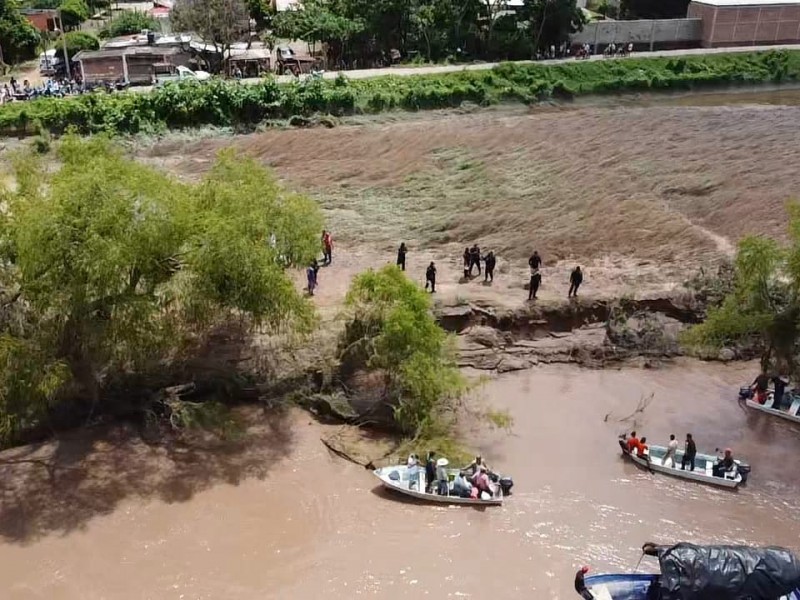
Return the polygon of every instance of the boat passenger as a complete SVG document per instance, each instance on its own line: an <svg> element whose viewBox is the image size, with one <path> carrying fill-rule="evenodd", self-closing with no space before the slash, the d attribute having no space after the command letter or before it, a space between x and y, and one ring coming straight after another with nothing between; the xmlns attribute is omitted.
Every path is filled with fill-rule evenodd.
<svg viewBox="0 0 800 600"><path fill-rule="evenodd" d="M774 400L772 406L773 409L781 409L785 390L788 383L780 374L777 374L771 378L774 388Z"/></svg>
<svg viewBox="0 0 800 600"><path fill-rule="evenodd" d="M409 489L414 490L419 488L419 475L420 471L419 462L419 457L415 454L411 454L408 459L407 465L407 469L409 484Z"/></svg>
<svg viewBox="0 0 800 600"><path fill-rule="evenodd" d="M589 567L583 566L577 573L575 579L574 586L577 593L585 600L594 600L594 596L586 587L584 579L585 575L589 570Z"/></svg>
<svg viewBox="0 0 800 600"><path fill-rule="evenodd" d="M640 441L636 449L636 452L638 456L645 459L649 458L647 451L648 451L649 447L646 443L647 438L643 436Z"/></svg>
<svg viewBox="0 0 800 600"><path fill-rule="evenodd" d="M672 468L676 468L676 460L675 462L676 452L678 447L678 443L674 434L670 434L670 440L668 444L667 450L662 461L662 465L666 467L667 465L667 461L671 461Z"/></svg>
<svg viewBox="0 0 800 600"><path fill-rule="evenodd" d="M629 453L633 453L639 444L639 440L636 434L636 431L632 431L630 435L626 441L626 446Z"/></svg>
<svg viewBox="0 0 800 600"><path fill-rule="evenodd" d="M690 466L690 471L694 471L696 454L697 452L695 443L691 434L687 432L686 437L684 452L681 466L681 470L684 470L687 464Z"/></svg>
<svg viewBox="0 0 800 600"><path fill-rule="evenodd" d="M479 472L481 466L484 466L488 471L492 471L488 466L483 460L481 455L477 455L473 461L462 470L465 471L472 477Z"/></svg>
<svg viewBox="0 0 800 600"><path fill-rule="evenodd" d="M762 405L765 403L769 379L768 375L763 370L756 378L751 385L755 392L755 401Z"/></svg>
<svg viewBox="0 0 800 600"><path fill-rule="evenodd" d="M433 485L436 478L436 469L435 452L429 450L425 468L426 486L425 493L432 493Z"/></svg>
<svg viewBox="0 0 800 600"><path fill-rule="evenodd" d="M440 495L449 495L449 479L446 467L449 465L449 460L443 457L437 460L436 465L436 470L437 492Z"/></svg>
<svg viewBox="0 0 800 600"><path fill-rule="evenodd" d="M464 498L469 498L470 496L472 486L471 485L465 476L463 472L459 472L456 476L454 480L453 487L453 495Z"/></svg>
<svg viewBox="0 0 800 600"><path fill-rule="evenodd" d="M735 467L735 463L731 448L725 448L724 457L715 464L712 469L713 475L717 477L724 477L726 473L732 471Z"/></svg>
<svg viewBox="0 0 800 600"><path fill-rule="evenodd" d="M493 496L493 492L485 465L481 465L478 472L473 476L472 481L473 485L477 488L479 498L481 493L486 492L491 497Z"/></svg>

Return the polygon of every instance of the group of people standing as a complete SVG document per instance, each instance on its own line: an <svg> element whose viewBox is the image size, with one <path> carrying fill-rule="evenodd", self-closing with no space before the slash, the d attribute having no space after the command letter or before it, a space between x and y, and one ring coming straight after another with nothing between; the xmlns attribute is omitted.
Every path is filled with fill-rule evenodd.
<svg viewBox="0 0 800 600"><path fill-rule="evenodd" d="M685 471L688 465L689 471L694 471L697 452L696 444L691 433L687 433L682 454L680 469ZM632 431L625 441L626 448L629 453L649 460L648 452L649 448L646 442L646 437L638 438L636 431ZM735 460L731 449L726 447L723 457L712 466L712 474L716 477L724 477L726 473L732 471L735 466ZM661 462L661 466L677 468L676 460L679 444L675 435L671 433L666 451Z"/></svg>
<svg viewBox="0 0 800 600"><path fill-rule="evenodd" d="M318 276L320 265L316 257L307 268L306 272L307 276L307 287L309 294L313 296L315 290L318 286ZM321 241L323 256L323 263L326 267L332 263L333 241L331 233L326 230L322 231Z"/></svg>
<svg viewBox="0 0 800 600"><path fill-rule="evenodd" d="M439 495L454 495L465 498L475 498L482 497L487 500L494 495L495 491L489 475L490 470L479 454L472 463L463 468L455 475L451 487L448 469L449 461L444 457L437 457L435 452L429 451L424 465L425 483L425 493L435 493ZM407 465L409 484L410 488L420 488L419 476L421 469L419 455L411 454L408 459Z"/></svg>
<svg viewBox="0 0 800 600"><path fill-rule="evenodd" d="M477 270L477 275L484 274L484 283L493 283L494 273L497 262L494 252L490 251L483 256L478 245L474 245L464 249L463 258L463 280L470 280L473 276L473 270ZM538 251L534 251L528 262L531 274L530 276L528 300L535 300L542 281L541 269L543 262ZM580 266L576 266L571 272L568 297L577 297L579 288L583 282L583 273ZM432 260L426 270L425 289L432 293L436 292L436 284L437 270L435 264ZM398 248L396 264L402 271L406 271L406 257L408 249L404 241ZM481 268L481 262L484 262L484 269Z"/></svg>

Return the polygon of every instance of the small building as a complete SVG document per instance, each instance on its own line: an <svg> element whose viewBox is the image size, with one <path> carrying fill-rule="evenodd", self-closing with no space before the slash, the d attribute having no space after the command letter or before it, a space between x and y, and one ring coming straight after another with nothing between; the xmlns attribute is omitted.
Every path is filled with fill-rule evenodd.
<svg viewBox="0 0 800 600"><path fill-rule="evenodd" d="M178 66L187 66L191 55L177 46L154 46L132 46L116 48L106 48L96 51L83 51L78 53L74 59L80 66L81 77L84 83L103 83L121 81L125 81L131 84L148 84L152 83L154 73L153 65L166 63Z"/></svg>
<svg viewBox="0 0 800 600"><path fill-rule="evenodd" d="M230 50L225 52L225 59L227 63L227 71L230 76L238 69L241 70L243 77L259 77L265 73L270 72L271 68L271 51L260 43L254 43L248 46L246 43L236 43L231 46Z"/></svg>
<svg viewBox="0 0 800 600"><path fill-rule="evenodd" d="M53 9L40 9L26 8L21 10L20 13L35 27L42 32L52 32L56 30L58 26L58 20L57 11Z"/></svg>
<svg viewBox="0 0 800 600"><path fill-rule="evenodd" d="M800 44L800 0L691 0L688 9L688 17L702 19L702 28L701 45L705 47L713 47L788 44Z"/></svg>

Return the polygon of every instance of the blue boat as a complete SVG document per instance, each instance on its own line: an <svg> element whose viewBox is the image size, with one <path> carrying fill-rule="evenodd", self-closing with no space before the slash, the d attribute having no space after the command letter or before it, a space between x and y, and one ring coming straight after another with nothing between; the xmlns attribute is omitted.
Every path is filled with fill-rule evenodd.
<svg viewBox="0 0 800 600"><path fill-rule="evenodd" d="M800 560L788 549L774 546L762 548L746 546L703 546L686 543L680 543L670 546L647 543L642 547L643 555L658 557L661 574L604 574L587 576L588 567L584 567L575 575L575 590L585 600L800 600Z"/></svg>
<svg viewBox="0 0 800 600"><path fill-rule="evenodd" d="M646 574L601 574L585 577L584 584L586 589L594 600L658 600L662 597L659 587L658 575ZM800 590L796 590L782 597L778 600L800 600ZM588 599L587 595L582 596Z"/></svg>

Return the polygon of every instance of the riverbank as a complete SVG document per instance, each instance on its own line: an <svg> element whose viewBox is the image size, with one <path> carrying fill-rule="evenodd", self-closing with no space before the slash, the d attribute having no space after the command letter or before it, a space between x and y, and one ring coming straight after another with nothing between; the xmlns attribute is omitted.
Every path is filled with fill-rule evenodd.
<svg viewBox="0 0 800 600"><path fill-rule="evenodd" d="M740 52L628 58L623 60L574 61L554 64L520 63L502 63L489 70L479 69L431 74L410 73L403 77L391 76L362 79L317 79L285 84L269 79L250 85L220 81L167 87L140 94L101 94L9 104L0 108L0 135L25 136L44 130L59 133L71 128L83 133L149 133L207 125L250 129L261 123L283 119L294 125L306 126L310 115L338 116L399 110L413 111L461 106L466 103L488 105L506 102L529 104L553 97L570 98L586 95L652 90L696 89L734 85L795 81L800 79L800 50L772 50L764 52Z"/></svg>

